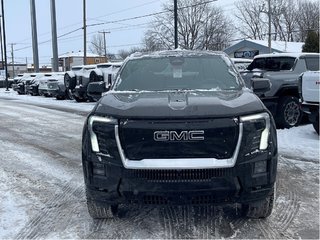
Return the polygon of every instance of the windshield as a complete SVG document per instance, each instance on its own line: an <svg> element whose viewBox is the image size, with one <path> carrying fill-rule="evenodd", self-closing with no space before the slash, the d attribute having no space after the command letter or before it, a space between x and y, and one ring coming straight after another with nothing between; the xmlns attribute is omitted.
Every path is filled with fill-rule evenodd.
<svg viewBox="0 0 320 240"><path fill-rule="evenodd" d="M227 64L222 58L223 57L216 55L218 56L199 56L177 57L168 57L146 58L129 60L124 67L119 76L115 85L114 90L121 91L137 91L141 90L150 91L181 90L230 90L239 89L241 85L236 72L232 66Z"/></svg>
<svg viewBox="0 0 320 240"><path fill-rule="evenodd" d="M250 70L257 69L269 71L274 71L289 70L293 68L295 61L296 58L292 57L268 57L266 58L258 58L254 59L252 63L249 65L247 69Z"/></svg>

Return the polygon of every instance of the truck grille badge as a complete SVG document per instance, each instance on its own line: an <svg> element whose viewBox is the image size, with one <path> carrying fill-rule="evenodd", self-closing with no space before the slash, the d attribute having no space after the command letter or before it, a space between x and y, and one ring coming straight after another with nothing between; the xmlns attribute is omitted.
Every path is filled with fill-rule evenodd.
<svg viewBox="0 0 320 240"><path fill-rule="evenodd" d="M175 131L155 131L154 134L154 140L157 141L163 141L161 142L170 141L202 141L205 139L204 136L204 130L192 130L190 131L183 131L179 132Z"/></svg>

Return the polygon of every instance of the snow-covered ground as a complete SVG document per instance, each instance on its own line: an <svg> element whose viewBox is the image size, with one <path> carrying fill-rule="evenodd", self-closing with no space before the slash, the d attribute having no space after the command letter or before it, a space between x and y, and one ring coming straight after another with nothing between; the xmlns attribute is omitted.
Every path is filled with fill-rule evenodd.
<svg viewBox="0 0 320 240"><path fill-rule="evenodd" d="M72 109L74 110L88 112L92 110L95 104L96 103L88 103L90 102L83 103L79 103L74 100L57 100L54 98L50 97L50 98L42 96L20 95L18 95L16 91L9 89L9 91L6 91L5 88L0 88L0 98L4 98L16 101L32 104L47 106L49 105L53 107Z"/></svg>
<svg viewBox="0 0 320 240"><path fill-rule="evenodd" d="M78 103L68 100L58 101L52 98L19 95L11 91L7 93L4 89L0 89L0 196L0 239L30 238L50 239L65 238L78 239L129 238L150 239L190 238L203 239L216 238L251 239L319 239L319 137L310 124L290 129L278 130L279 161L277 183L277 194L273 214L267 220L247 220L239 216L235 207L208 206L204 208L178 207L159 208L130 206L122 208L119 217L113 220L93 221L87 213L81 163L81 133L85 117L77 112L89 112L96 103Z"/></svg>
<svg viewBox="0 0 320 240"><path fill-rule="evenodd" d="M296 159L302 159L311 160L319 162L320 154L319 136L316 132L311 124L300 126L289 129L277 130L278 138L278 142L279 154L288 157Z"/></svg>

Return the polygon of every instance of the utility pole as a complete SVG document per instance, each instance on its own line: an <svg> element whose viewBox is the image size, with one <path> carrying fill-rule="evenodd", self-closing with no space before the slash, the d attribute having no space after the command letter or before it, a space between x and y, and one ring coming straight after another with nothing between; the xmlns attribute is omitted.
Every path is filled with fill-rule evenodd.
<svg viewBox="0 0 320 240"><path fill-rule="evenodd" d="M106 34L112 33L109 31L102 31L98 33L102 33L104 36L104 50L105 62L108 62L107 54L106 45Z"/></svg>
<svg viewBox="0 0 320 240"><path fill-rule="evenodd" d="M34 68L35 72L39 72L39 61L38 48L37 31L36 15L35 0L30 0L31 19L32 39L33 51L33 56Z"/></svg>
<svg viewBox="0 0 320 240"><path fill-rule="evenodd" d="M53 72L57 72L59 71L58 54L57 34L56 17L56 13L55 0L50 0L51 14L51 21L52 39L52 43L53 59L53 63L52 61L53 66L52 70Z"/></svg>
<svg viewBox="0 0 320 240"><path fill-rule="evenodd" d="M4 7L4 3L3 0L1 0L2 15L2 19L3 35L3 41L4 53L5 69L5 73L6 87L6 91L9 91L8 74L7 61L6 44L6 40L5 23Z"/></svg>
<svg viewBox="0 0 320 240"><path fill-rule="evenodd" d="M177 26L178 20L178 15L177 0L174 0L174 34L175 40L174 38L175 44L175 49L179 48L178 47L178 24Z"/></svg>
<svg viewBox="0 0 320 240"><path fill-rule="evenodd" d="M269 53L273 52L272 51L271 46L271 0L268 0L268 25L269 23L268 30L268 41Z"/></svg>
<svg viewBox="0 0 320 240"><path fill-rule="evenodd" d="M4 68L4 64L3 53L3 49L2 34L2 29L1 25L2 25L0 21L0 41L1 55L1 68L3 71ZM2 17L1 15L0 17Z"/></svg>
<svg viewBox="0 0 320 240"><path fill-rule="evenodd" d="M84 34L83 41L84 47L83 45L84 49L84 53L83 64L86 65L87 59L86 60L87 56L87 49L86 40L87 42L86 35L86 26L87 28L86 23L86 0L83 0L83 26Z"/></svg>
<svg viewBox="0 0 320 240"><path fill-rule="evenodd" d="M12 78L16 77L15 76L15 70L14 63L15 65L14 56L14 51L13 46L17 44L14 43L9 44L11 45L11 50L12 64L12 68L13 74Z"/></svg>

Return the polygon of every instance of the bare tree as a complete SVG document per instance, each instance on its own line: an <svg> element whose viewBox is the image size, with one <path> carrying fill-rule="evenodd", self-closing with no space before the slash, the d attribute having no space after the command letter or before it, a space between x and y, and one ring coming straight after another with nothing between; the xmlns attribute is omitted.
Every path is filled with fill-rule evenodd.
<svg viewBox="0 0 320 240"><path fill-rule="evenodd" d="M90 51L95 54L99 54L97 55L102 56L104 55L104 40L102 35L100 34L95 34L91 39L91 44L89 46Z"/></svg>
<svg viewBox="0 0 320 240"><path fill-rule="evenodd" d="M320 10L319 3L305 0L303 1L299 1L298 9L297 13L298 17L297 16L298 20L297 22L299 31L299 40L304 42L306 38L309 30L318 31L319 34L319 14Z"/></svg>
<svg viewBox="0 0 320 240"><path fill-rule="evenodd" d="M307 30L310 29L314 30L319 28L319 5L315 2L308 0L271 0L271 12L272 32L273 40L291 41L304 41L307 34ZM268 10L266 7L267 0L239 0L236 4L237 10L235 17L238 18L240 23L237 27L238 30L242 36L253 39L265 39L268 35L267 30Z"/></svg>
<svg viewBox="0 0 320 240"><path fill-rule="evenodd" d="M235 17L239 20L239 24L237 28L241 35L247 38L258 40L262 40L266 38L267 24L267 17L265 13L265 5L263 1L259 0L242 0L235 3L236 8L236 12Z"/></svg>
<svg viewBox="0 0 320 240"><path fill-rule="evenodd" d="M205 0L180 0L178 3L178 25L179 47L185 49L195 49L202 50L206 49L211 50L221 50L228 44L232 34L232 25L225 15L223 14L222 10ZM163 9L166 13L156 16L152 22L150 29L146 32L144 40L146 49L151 51L165 49L174 49L174 27L173 0L168 3L163 5Z"/></svg>

